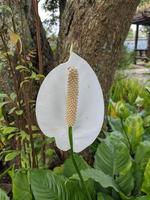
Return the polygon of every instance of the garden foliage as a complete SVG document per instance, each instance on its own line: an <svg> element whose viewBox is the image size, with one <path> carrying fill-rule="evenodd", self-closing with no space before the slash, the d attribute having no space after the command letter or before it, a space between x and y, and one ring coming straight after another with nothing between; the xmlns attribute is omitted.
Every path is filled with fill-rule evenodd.
<svg viewBox="0 0 150 200"><path fill-rule="evenodd" d="M63 152L59 151L55 146L52 139L43 137L36 124L35 115L35 100L37 90L41 82L44 77L33 64L31 59L35 57L35 49L24 51L22 41L22 35L13 24L9 39L3 30L0 34L3 48L0 52L1 61L0 66L0 73L4 75L1 81L0 96L0 159L3 165L3 169L0 175L0 180L7 175L11 178L12 188L12 194L6 194L5 190L0 189L0 200L8 200L10 195L15 200L86 200L79 178L73 165L72 160L68 157L64 162ZM80 169L89 192L93 200L150 200L150 100L150 87L142 85L136 80L130 79L120 79L115 82L111 90L108 111L108 128L104 132L104 138L99 137L95 143L90 148L94 155L94 159L93 164L89 165L82 156L76 155L76 160ZM10 19L14 19L10 7L0 7L0 12L5 23L5 14Z"/></svg>

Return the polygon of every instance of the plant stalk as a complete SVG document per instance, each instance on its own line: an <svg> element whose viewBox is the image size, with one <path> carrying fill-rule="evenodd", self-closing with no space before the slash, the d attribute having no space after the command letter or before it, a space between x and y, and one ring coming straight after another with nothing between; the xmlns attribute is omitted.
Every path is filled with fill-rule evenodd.
<svg viewBox="0 0 150 200"><path fill-rule="evenodd" d="M73 140L72 131L72 127L68 127L68 133L69 139L71 150L71 156L74 166L81 181L82 186L84 190L88 200L92 200L92 199L87 189L84 181L79 169L74 156L73 145Z"/></svg>

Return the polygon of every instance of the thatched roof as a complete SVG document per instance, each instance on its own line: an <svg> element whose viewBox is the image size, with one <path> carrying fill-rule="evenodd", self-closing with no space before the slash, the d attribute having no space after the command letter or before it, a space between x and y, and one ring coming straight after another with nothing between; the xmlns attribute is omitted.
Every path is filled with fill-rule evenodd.
<svg viewBox="0 0 150 200"><path fill-rule="evenodd" d="M150 25L150 4L146 4L138 8L136 13L132 21L133 24L146 25Z"/></svg>

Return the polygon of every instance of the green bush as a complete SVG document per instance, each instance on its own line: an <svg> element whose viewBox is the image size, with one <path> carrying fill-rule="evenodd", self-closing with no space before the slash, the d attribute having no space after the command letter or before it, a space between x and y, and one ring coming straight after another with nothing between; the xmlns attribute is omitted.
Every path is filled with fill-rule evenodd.
<svg viewBox="0 0 150 200"><path fill-rule="evenodd" d="M131 105L136 106L136 105L146 109L150 108L150 102L149 97L150 99L150 94L147 90L145 86L140 83L137 79L127 79L124 78L120 79L116 79L111 89L110 94L110 98L115 102L122 101L122 100Z"/></svg>
<svg viewBox="0 0 150 200"><path fill-rule="evenodd" d="M130 68L132 63L133 63L134 59L134 52L132 52L128 51L127 47L124 46L122 50L122 54L120 59L118 67L120 68L118 69L125 69Z"/></svg>

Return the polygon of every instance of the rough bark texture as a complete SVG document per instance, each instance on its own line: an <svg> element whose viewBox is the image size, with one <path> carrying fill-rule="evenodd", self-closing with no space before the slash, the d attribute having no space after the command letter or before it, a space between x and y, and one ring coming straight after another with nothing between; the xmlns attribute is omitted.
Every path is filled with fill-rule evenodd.
<svg viewBox="0 0 150 200"><path fill-rule="evenodd" d="M46 33L43 27L41 20L39 19L37 19L38 13L36 13L35 6L36 0L30 0L32 1L24 0L24 11L25 15L28 25L32 39L32 43L31 45L33 48L37 48L37 30L36 26L37 20L39 20L40 31L41 45L42 43L41 54L43 55L41 55L43 62L44 72L45 74L51 70L52 70L54 66L53 53L51 48L46 37ZM38 66L38 61L37 64Z"/></svg>
<svg viewBox="0 0 150 200"><path fill-rule="evenodd" d="M75 1L70 0L65 2L65 4L62 14L61 12L60 27L60 31L58 41L58 59L59 63L64 61L68 57L69 53L70 45L73 44L73 50L87 60L96 72L102 85L103 93L104 91L105 100L107 99L107 95L113 80L120 54L123 43L126 37L134 14L139 3L139 0L73 0Z"/></svg>

